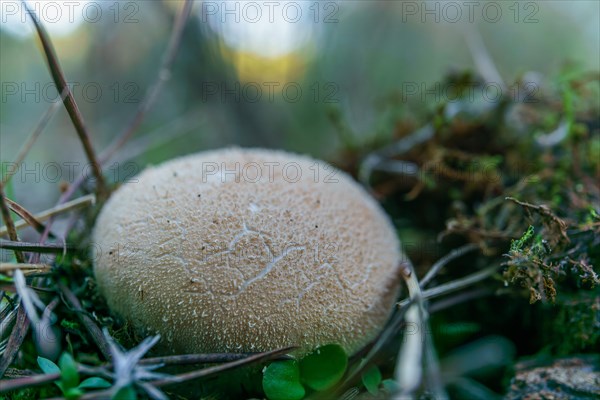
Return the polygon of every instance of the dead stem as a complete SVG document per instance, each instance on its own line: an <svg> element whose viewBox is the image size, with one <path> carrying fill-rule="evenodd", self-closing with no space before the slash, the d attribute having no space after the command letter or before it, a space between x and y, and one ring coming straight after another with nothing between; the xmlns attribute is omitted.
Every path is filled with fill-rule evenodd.
<svg viewBox="0 0 600 400"><path fill-rule="evenodd" d="M81 304L75 294L62 282L57 282L57 286L63 295L63 299L67 304L77 315L82 323L85 327L106 360L111 361L112 357L108 344L101 330L91 318L87 315L86 311L82 308Z"/></svg>
<svg viewBox="0 0 600 400"><path fill-rule="evenodd" d="M0 273L7 274L9 275L17 269L20 269L26 275L30 274L35 273L49 272L52 267L47 264L36 264L14 263L0 263Z"/></svg>
<svg viewBox="0 0 600 400"><path fill-rule="evenodd" d="M264 361L272 359L288 353L297 347L292 346L275 350L252 355L243 359L237 360L212 367L202 369L178 375L168 378L151 382L153 386L158 387L165 386L177 383L181 383L190 380L205 377L229 370L238 367L261 361Z"/></svg>
<svg viewBox="0 0 600 400"><path fill-rule="evenodd" d="M149 364L176 365L188 365L199 364L222 363L240 360L261 353L210 353L206 354L188 354L180 355L145 358L138 363L142 365Z"/></svg>
<svg viewBox="0 0 600 400"><path fill-rule="evenodd" d="M422 291L423 299L429 299L447 294L458 290L488 278L497 272L500 264L498 264L467 276L435 287L427 290ZM408 300L404 300L398 303L398 306L403 306L408 304Z"/></svg>
<svg viewBox="0 0 600 400"><path fill-rule="evenodd" d="M51 374L41 374L18 378L1 380L0 383L0 393L27 388L47 384L60 379L60 373L55 373Z"/></svg>
<svg viewBox="0 0 600 400"><path fill-rule="evenodd" d="M12 242L18 242L18 237L13 220L10 214L10 211L7 205L4 189L4 185L0 182L0 210L3 218L5 222L8 235ZM18 262L21 263L25 262L23 254L19 251L15 251L15 256Z"/></svg>
<svg viewBox="0 0 600 400"><path fill-rule="evenodd" d="M154 102L160 91L164 83L168 78L170 74L170 69L180 43L184 27L191 11L193 0L187 0L176 20L163 64L159 73L158 81L153 87L142 102L132 121L121 136L105 151L101 157L103 163L109 161L113 154L117 150L130 138L141 123L143 118ZM60 197L57 206L67 202L79 188L84 181L84 176L80 175L67 189ZM54 219L51 218L39 242L43 243L47 238ZM37 256L30 261L38 261Z"/></svg>
<svg viewBox="0 0 600 400"><path fill-rule="evenodd" d="M186 0L180 12L176 18L167 48L155 84L150 88L133 118L126 128L109 146L100 156L100 162L104 164L111 159L115 152L121 148L131 137L139 127L144 117L155 102L166 81L170 79L172 65L180 45L184 29L192 9L193 0Z"/></svg>
<svg viewBox="0 0 600 400"><path fill-rule="evenodd" d="M426 287L428 283L432 280L441 269L449 263L454 260L469 252L473 251L479 248L476 244L468 244L453 250L448 254L443 257L439 260L431 267L427 273L421 280L420 284L422 288Z"/></svg>
<svg viewBox="0 0 600 400"><path fill-rule="evenodd" d="M65 244L53 244L55 243L45 244L22 242L11 241L0 239L0 249L7 249L17 251L24 251L40 253L64 253L73 249Z"/></svg>
<svg viewBox="0 0 600 400"><path fill-rule="evenodd" d="M86 195L76 199L59 205L38 214L31 216L41 223L56 215L83 208L95 203L95 195L92 194ZM15 228L18 230L30 225L24 220L20 220L15 223ZM6 226L2 226L0 229L0 236L6 235L8 231Z"/></svg>
<svg viewBox="0 0 600 400"><path fill-rule="evenodd" d="M60 100L55 101L45 112L32 133L29 136L12 164L15 166L15 169L6 173L6 174L2 179L2 184L7 184L17 171L31 148L35 142L44 130L52 118L60 108L60 104L65 100L67 94L67 90L63 90L60 97Z"/></svg>
<svg viewBox="0 0 600 400"><path fill-rule="evenodd" d="M423 364L427 366L428 377L427 384L436 398L443 399L448 398L440 382L439 366L431 338L428 334L429 330L428 313L424 304L424 297L418 279L411 263L406 261L401 269L403 278L408 288L410 303L406 302L403 306L408 306L405 316L405 320L408 326L416 327L417 331L416 335L407 331L404 335L404 342L397 357L396 366L394 375L400 390L393 396L397 399L408 399L413 398L416 390L423 380Z"/></svg>
<svg viewBox="0 0 600 400"><path fill-rule="evenodd" d="M35 229L38 233L43 233L45 229L44 225L33 216L29 211L19 204L7 198L6 200L7 204L10 209L21 217L27 224Z"/></svg>
<svg viewBox="0 0 600 400"><path fill-rule="evenodd" d="M19 306L15 325L10 336L5 350L0 361L0 377L2 377L7 369L13 361L21 346L29 328L30 322L25 312L24 307Z"/></svg>
<svg viewBox="0 0 600 400"><path fill-rule="evenodd" d="M83 118L72 93L68 87L67 82L55 52L51 39L38 19L34 11L30 9L26 1L21 1L28 13L32 19L39 37L53 80L60 93L67 92L66 97L63 102L81 142L88 160L91 164L92 168L97 184L97 192L99 197L104 198L108 197L108 192L104 178L91 143L90 136L85 124Z"/></svg>

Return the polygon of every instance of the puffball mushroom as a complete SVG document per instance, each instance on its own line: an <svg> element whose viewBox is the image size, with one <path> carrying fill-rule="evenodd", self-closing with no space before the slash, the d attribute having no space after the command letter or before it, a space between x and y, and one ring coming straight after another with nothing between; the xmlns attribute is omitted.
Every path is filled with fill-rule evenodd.
<svg viewBox="0 0 600 400"><path fill-rule="evenodd" d="M233 148L199 153L175 159L145 170L134 181L124 184L113 194L99 215L93 234L95 245L94 270L99 289L111 310L130 324L142 335L160 334L163 349L175 353L229 352L265 351L296 344L302 354L324 344L338 343L351 355L373 339L387 321L399 291L399 269L402 253L394 228L377 202L348 175L321 161L281 151Z"/></svg>

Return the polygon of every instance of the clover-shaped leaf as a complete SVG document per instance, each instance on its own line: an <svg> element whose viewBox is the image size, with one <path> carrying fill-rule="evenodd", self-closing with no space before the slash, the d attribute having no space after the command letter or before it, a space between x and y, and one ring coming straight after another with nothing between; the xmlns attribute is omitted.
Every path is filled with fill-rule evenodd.
<svg viewBox="0 0 600 400"><path fill-rule="evenodd" d="M263 389L266 395L269 400L299 400L303 398L305 394L305 390L300 381L299 367L297 361L293 360L287 360L285 361L276 361L272 363L263 370Z"/></svg>
<svg viewBox="0 0 600 400"><path fill-rule="evenodd" d="M342 347L336 344L329 344L318 348L310 354L304 357L300 362L300 373L302 381L305 385L317 391L321 391L326 390L334 386L343 377L348 365L348 358L346 353Z"/></svg>

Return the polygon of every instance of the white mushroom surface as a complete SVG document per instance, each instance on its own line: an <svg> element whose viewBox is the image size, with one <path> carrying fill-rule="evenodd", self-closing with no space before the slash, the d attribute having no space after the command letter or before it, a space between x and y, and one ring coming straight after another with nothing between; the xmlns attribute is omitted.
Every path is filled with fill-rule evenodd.
<svg viewBox="0 0 600 400"><path fill-rule="evenodd" d="M327 343L339 343L351 355L374 338L388 319L399 291L399 267L402 257L399 240L389 219L376 201L348 175L323 162L299 155L273 150L230 148L199 153L175 159L145 170L132 181L121 186L106 203L97 220L93 234L95 245L94 270L100 292L106 298L109 308L143 335L160 334L162 348L173 353L264 351L297 344L304 353Z"/></svg>

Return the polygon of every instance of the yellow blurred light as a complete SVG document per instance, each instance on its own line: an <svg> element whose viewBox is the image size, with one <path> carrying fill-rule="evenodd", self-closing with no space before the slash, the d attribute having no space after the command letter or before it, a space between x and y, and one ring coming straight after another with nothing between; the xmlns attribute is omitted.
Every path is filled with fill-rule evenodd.
<svg viewBox="0 0 600 400"><path fill-rule="evenodd" d="M268 82L272 82L285 83L301 77L304 73L310 57L307 51L298 51L271 57L264 56L254 52L232 49L225 45L221 45L221 51L223 58L232 64L236 71L239 80L243 82L254 82L260 84Z"/></svg>
<svg viewBox="0 0 600 400"><path fill-rule="evenodd" d="M220 52L224 59L231 63L241 81L261 83L266 82L277 82L282 84L301 77L316 50L318 27L310 10L311 3L282 1L275 4L279 7L269 8L259 3L230 2L222 3L212 2L205 4L198 11L201 22L207 25L216 37Z"/></svg>

